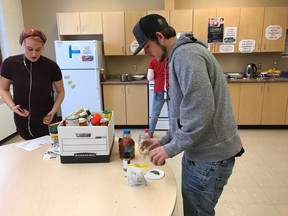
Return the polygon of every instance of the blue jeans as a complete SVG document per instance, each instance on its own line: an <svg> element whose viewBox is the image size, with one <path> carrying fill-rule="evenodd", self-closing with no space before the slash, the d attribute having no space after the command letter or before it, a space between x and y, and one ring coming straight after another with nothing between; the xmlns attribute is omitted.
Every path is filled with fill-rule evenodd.
<svg viewBox="0 0 288 216"><path fill-rule="evenodd" d="M166 99L164 99L164 92L154 92L153 102L152 107L152 111L150 120L149 125L149 132L148 130L149 135L153 135L153 134L155 130L158 119L162 108L166 100L167 104L167 108L168 107L168 103Z"/></svg>
<svg viewBox="0 0 288 216"><path fill-rule="evenodd" d="M230 176L235 163L235 158L233 157L229 159L218 162L213 162L209 163L203 162L195 162L188 159L187 158L184 153L182 160L182 186L183 208L185 216L215 216L215 211L214 209L222 192L224 187L227 183Z"/></svg>

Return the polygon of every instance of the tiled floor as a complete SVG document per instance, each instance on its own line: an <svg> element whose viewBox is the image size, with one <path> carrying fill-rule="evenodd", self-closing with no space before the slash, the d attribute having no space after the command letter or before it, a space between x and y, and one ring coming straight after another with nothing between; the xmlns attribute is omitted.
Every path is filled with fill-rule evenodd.
<svg viewBox="0 0 288 216"><path fill-rule="evenodd" d="M234 171L216 207L216 216L288 216L288 130L247 130L241 129L240 134L246 151L244 155L236 160ZM181 182L181 154L166 161L174 171L179 190L176 204L173 216L182 216L182 202L180 186ZM133 138L137 141L139 133L143 130L132 130ZM5 143L12 143L21 140L18 135ZM155 131L155 139L160 138L165 132ZM122 130L116 130L116 137L122 136Z"/></svg>

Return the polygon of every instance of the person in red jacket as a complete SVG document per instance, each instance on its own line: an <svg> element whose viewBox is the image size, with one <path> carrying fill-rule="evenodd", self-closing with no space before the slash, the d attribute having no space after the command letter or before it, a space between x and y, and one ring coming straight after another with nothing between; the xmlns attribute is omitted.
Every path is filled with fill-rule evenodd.
<svg viewBox="0 0 288 216"><path fill-rule="evenodd" d="M168 103L167 92L169 88L169 70L165 60L162 62L157 61L156 59L152 57L149 62L148 64L148 68L147 77L148 81L153 81L154 79L154 92L151 117L150 119L148 131L144 131L148 133L150 138L153 138L153 136L158 119L162 108L165 102L167 102L167 106L168 108Z"/></svg>

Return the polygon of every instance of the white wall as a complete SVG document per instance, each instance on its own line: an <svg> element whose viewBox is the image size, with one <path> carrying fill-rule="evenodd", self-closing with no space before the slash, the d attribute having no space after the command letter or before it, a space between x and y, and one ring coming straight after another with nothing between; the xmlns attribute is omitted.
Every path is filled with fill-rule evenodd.
<svg viewBox="0 0 288 216"><path fill-rule="evenodd" d="M21 0L0 0L0 43L2 55L3 60L9 56L21 53L21 47L19 43L18 44L19 38L19 36L22 31L24 27Z"/></svg>

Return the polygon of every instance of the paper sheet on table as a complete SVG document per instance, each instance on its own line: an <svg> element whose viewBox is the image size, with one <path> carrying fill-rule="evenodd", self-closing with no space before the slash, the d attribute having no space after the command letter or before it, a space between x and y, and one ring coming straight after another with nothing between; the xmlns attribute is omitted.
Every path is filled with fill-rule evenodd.
<svg viewBox="0 0 288 216"><path fill-rule="evenodd" d="M45 136L34 139L25 141L20 143L15 146L17 146L24 149L28 151L31 151L36 149L42 146L49 144L51 145L51 140L50 136L47 135Z"/></svg>

